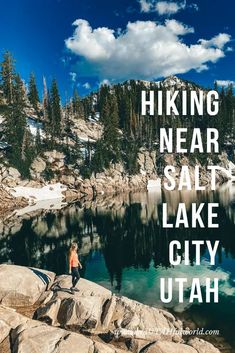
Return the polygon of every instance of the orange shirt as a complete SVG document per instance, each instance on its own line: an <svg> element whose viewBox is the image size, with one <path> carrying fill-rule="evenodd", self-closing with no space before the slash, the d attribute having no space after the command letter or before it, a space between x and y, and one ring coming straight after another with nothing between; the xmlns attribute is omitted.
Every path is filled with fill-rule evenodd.
<svg viewBox="0 0 235 353"><path fill-rule="evenodd" d="M73 267L78 267L79 265L78 255L77 252L73 251L71 254L70 261L70 266Z"/></svg>

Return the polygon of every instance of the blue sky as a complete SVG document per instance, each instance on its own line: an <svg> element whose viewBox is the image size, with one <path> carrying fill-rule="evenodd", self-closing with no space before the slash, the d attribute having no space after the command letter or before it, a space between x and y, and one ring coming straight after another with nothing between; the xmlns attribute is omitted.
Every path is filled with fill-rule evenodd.
<svg viewBox="0 0 235 353"><path fill-rule="evenodd" d="M91 90L96 90L101 81L119 82L129 78L138 79L159 79L170 74L177 74L183 78L191 80L206 86L212 86L214 80L227 81L235 81L235 4L233 0L173 0L169 1L153 0L85 0L10 0L1 2L0 25L0 45L1 53L6 49L10 50L16 59L17 63L16 67L26 81L31 71L35 72L40 92L42 91L42 75L46 77L49 83L54 76L58 81L62 97L69 96L76 85L81 95L87 94Z"/></svg>

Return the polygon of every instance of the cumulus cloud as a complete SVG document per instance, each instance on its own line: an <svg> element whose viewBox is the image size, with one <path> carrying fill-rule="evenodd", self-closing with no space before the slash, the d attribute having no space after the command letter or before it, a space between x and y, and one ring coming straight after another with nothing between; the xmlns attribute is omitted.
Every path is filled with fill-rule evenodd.
<svg viewBox="0 0 235 353"><path fill-rule="evenodd" d="M207 69L209 63L214 63L225 56L225 46L230 40L230 35L225 33L221 33L208 40L204 39L200 39L197 43L188 45L184 43L183 36L194 32L193 28L189 27L178 21L168 19L162 24L151 21L143 21L129 22L125 31L122 31L117 33L112 29L105 27L101 27L93 29L86 20L78 19L73 24L75 28L73 35L65 41L66 46L70 51L79 56L78 68L80 73L86 74L89 69L89 75L98 76L100 80L105 79L113 79L117 81L130 78L139 79L152 79L173 74L185 73L192 69L199 71Z"/></svg>
<svg viewBox="0 0 235 353"><path fill-rule="evenodd" d="M175 14L186 7L186 2L178 3L174 2L162 1L158 1L155 6L156 10L159 14L160 15L170 15Z"/></svg>
<svg viewBox="0 0 235 353"><path fill-rule="evenodd" d="M229 42L231 36L225 33L220 33L220 34L216 36L209 40L200 39L199 42L200 43L206 48L208 48L212 47L222 49L225 45L225 44Z"/></svg>
<svg viewBox="0 0 235 353"><path fill-rule="evenodd" d="M222 87L223 86L227 86L231 85L235 86L235 81L229 80L216 80L217 85Z"/></svg>
<svg viewBox="0 0 235 353"><path fill-rule="evenodd" d="M152 2L144 0L140 0L141 13L142 12L147 13L151 11L153 6L152 3Z"/></svg>
<svg viewBox="0 0 235 353"><path fill-rule="evenodd" d="M199 9L197 4L193 4L187 5L186 0L176 1L168 1L164 0L160 1L154 0L139 0L141 12L146 13L153 12L157 12L159 15L164 16L170 16L175 14L182 10L185 10L186 8L190 8L196 11Z"/></svg>

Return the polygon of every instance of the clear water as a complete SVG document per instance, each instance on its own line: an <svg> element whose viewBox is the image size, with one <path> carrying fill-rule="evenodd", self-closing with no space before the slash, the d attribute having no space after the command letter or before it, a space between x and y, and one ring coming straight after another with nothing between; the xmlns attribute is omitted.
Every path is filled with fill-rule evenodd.
<svg viewBox="0 0 235 353"><path fill-rule="evenodd" d="M71 241L78 241L80 248L79 252L83 265L82 276L98 283L118 293L148 304L169 309L181 317L189 317L196 323L196 327L219 329L221 333L234 347L235 343L233 335L235 320L235 187L227 185L214 193L184 192L140 193L108 198L102 200L86 201L72 205L61 210L36 211L12 217L5 222L1 229L0 246L0 263L5 262L48 269L59 274L68 272L67 253ZM162 202L168 203L170 221L174 220L179 202L185 202L190 216L192 202L219 202L219 229L163 229L161 225L162 209ZM190 247L191 266L180 265L175 267L169 266L168 251L169 242L174 239L179 240L182 244L186 240L220 240L220 246L217 254L215 267L210 265L207 247L202 248L202 266L195 266L195 247ZM188 298L190 285L190 280L194 277L198 277L203 281L207 277L219 277L219 304L189 304ZM171 304L165 305L160 301L159 288L159 277L188 277L188 283L185 289L185 299L184 304L178 304L178 290L174 287L174 296ZM206 210L202 215L206 220Z"/></svg>

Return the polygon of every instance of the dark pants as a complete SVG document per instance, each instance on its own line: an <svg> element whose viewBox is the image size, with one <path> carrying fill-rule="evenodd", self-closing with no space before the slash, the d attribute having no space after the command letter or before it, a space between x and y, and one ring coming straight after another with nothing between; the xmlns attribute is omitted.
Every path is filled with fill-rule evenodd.
<svg viewBox="0 0 235 353"><path fill-rule="evenodd" d="M79 275L78 267L72 267L72 286L75 287L78 282L80 278L80 273Z"/></svg>

